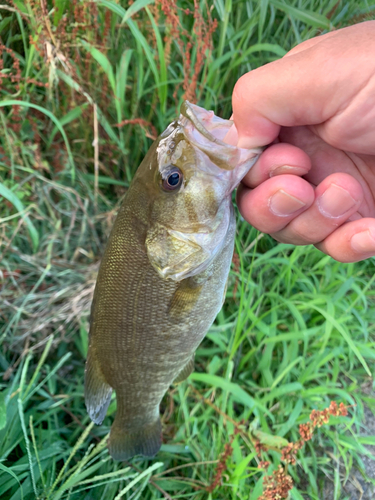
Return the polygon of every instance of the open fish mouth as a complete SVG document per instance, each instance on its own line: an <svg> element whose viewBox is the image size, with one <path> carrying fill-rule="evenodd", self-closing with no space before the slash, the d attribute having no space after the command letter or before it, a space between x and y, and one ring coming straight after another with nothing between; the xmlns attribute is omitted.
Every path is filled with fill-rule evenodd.
<svg viewBox="0 0 375 500"><path fill-rule="evenodd" d="M193 104L188 101L185 101L181 106L180 113L192 123L197 131L210 141L218 144L222 146L230 146L223 141L223 140L229 129L233 125L233 121L229 120L223 119L215 115L213 111L208 111L198 106Z"/></svg>
<svg viewBox="0 0 375 500"><path fill-rule="evenodd" d="M195 148L197 163L197 169L221 179L227 183L227 196L236 187L258 158L264 148L242 149L224 142L223 140L233 123L231 120L223 119L215 115L213 111L209 111L185 100L181 107L181 113L178 119L170 124L161 135L157 150L160 174L164 174L165 165L173 164L173 152L181 135Z"/></svg>
<svg viewBox="0 0 375 500"><path fill-rule="evenodd" d="M213 111L208 111L185 100L181 107L181 113L177 123L182 130L187 140L202 154L210 160L207 165L206 171L211 170L211 174L224 177L224 170L227 174L225 178L230 180L227 193L229 194L239 183L256 161L264 148L242 149L224 142L223 140L229 130L234 123L230 120L223 119L215 115ZM221 172L217 170L219 168Z"/></svg>

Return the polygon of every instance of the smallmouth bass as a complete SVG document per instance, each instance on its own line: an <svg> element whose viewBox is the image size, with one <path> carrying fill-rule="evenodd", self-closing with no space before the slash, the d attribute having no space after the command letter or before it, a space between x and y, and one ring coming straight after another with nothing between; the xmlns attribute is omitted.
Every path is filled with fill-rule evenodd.
<svg viewBox="0 0 375 500"><path fill-rule="evenodd" d="M89 345L85 374L85 402L90 417L97 425L102 423L110 403L112 390L116 391L117 411L109 437L109 452L114 459L125 460L139 454L150 457L159 451L162 439L159 405L170 384L184 380L194 370L194 353L222 307L234 247L235 217L230 194L258 158L261 149L245 150L222 142L232 122L215 116L213 112L185 102L178 119L169 125L153 144L138 169L118 213L100 265L91 311Z"/></svg>

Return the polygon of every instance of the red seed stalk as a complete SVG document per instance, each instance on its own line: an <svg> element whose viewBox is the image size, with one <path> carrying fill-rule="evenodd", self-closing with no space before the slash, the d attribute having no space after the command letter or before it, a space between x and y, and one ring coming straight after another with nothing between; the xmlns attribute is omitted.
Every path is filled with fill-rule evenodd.
<svg viewBox="0 0 375 500"><path fill-rule="evenodd" d="M284 500L288 498L289 492L293 487L293 483L292 479L287 473L288 465L295 465L297 452L302 449L306 441L310 441L316 428L328 423L331 416L348 416L348 409L342 402L338 406L336 402L332 401L329 407L321 411L313 410L310 415L310 421L306 424L301 424L299 428L300 438L297 442L292 442L281 449L281 460L286 464L284 468L279 464L279 468L270 475L265 476L263 480L263 493L259 500ZM255 439L254 445L259 457L262 457L262 452L268 450L266 446ZM267 469L270 463L262 459L257 468Z"/></svg>

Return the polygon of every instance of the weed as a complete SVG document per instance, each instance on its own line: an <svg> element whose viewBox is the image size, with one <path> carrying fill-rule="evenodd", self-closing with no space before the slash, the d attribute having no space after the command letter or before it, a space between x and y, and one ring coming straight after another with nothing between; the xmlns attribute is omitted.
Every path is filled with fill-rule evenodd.
<svg viewBox="0 0 375 500"><path fill-rule="evenodd" d="M335 484L335 499L345 497L345 489L357 470L370 482L365 463L374 436L363 434L365 412L375 411L371 372L375 355L373 312L375 271L373 260L343 266L311 248L299 248L276 243L238 219L236 247L225 305L196 354L196 370L187 381L170 390L162 404L165 443L153 463L136 457L131 463L116 463L107 455L106 438L117 406L113 400L102 427L90 425L83 402L83 371L88 342L88 320L98 263L123 195L153 138L174 119L184 96L225 117L231 116L231 91L240 74L283 56L292 46L315 35L371 15L367 2L326 0L260 1L158 1L14 0L0 5L0 123L0 345L0 497L6 499L132 499L153 500L157 498L207 500L218 498L255 500L273 489L296 500L321 498L326 480ZM352 407L349 417L337 416L344 409L328 405L333 399ZM332 414L332 425L321 425L328 419L327 406Z"/></svg>

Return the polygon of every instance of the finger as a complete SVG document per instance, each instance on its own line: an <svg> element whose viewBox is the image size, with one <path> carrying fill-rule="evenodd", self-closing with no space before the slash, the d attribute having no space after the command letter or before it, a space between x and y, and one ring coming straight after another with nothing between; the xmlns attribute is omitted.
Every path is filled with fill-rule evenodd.
<svg viewBox="0 0 375 500"><path fill-rule="evenodd" d="M356 179L347 174L341 173L328 176L315 190L315 201L308 209L293 219L285 228L272 235L279 241L298 245L315 244L325 239L352 216L357 212L363 201L363 191L361 186Z"/></svg>
<svg viewBox="0 0 375 500"><path fill-rule="evenodd" d="M357 172L357 180L361 179L361 174L354 165L349 155L344 151L336 149L325 142L307 127L283 127L280 132L279 138L281 142L292 144L305 152L309 157L311 162L312 168L306 176L307 180L317 187L328 175L337 172L346 172L352 175Z"/></svg>
<svg viewBox="0 0 375 500"><path fill-rule="evenodd" d="M282 128L280 132L279 139L283 142L292 144L302 150L308 155L311 162L311 168L304 178L315 186L317 186L329 175L335 173L346 173L351 175L361 184L366 202L361 208L361 217L372 216L374 208L374 197L369 180L373 177L372 171L375 171L375 155L363 157L362 155L358 156L335 148L327 144L307 127L293 127L291 128Z"/></svg>
<svg viewBox="0 0 375 500"><path fill-rule="evenodd" d="M237 205L243 217L252 225L263 232L270 233L276 232L287 226L292 219L300 214L310 206L314 201L314 191L311 185L300 177L286 174L274 177L267 180L251 191L241 184L237 191Z"/></svg>
<svg viewBox="0 0 375 500"><path fill-rule="evenodd" d="M363 218L355 221L346 223L332 233L322 242L316 245L320 250L334 258L336 261L347 263L360 261L375 256L375 218Z"/></svg>
<svg viewBox="0 0 375 500"><path fill-rule="evenodd" d="M330 37L330 36L334 35L334 31L326 34L307 40L299 44L295 47L290 50L284 57L287 57L303 51L311 47L312 47L318 43L324 38ZM238 141L238 134L236 126L233 123L233 125L228 132L224 139L227 143L235 146ZM230 118L230 120L233 120L233 113Z"/></svg>
<svg viewBox="0 0 375 500"><path fill-rule="evenodd" d="M266 149L242 181L248 187L253 188L271 177L284 174L290 174L300 176L306 175L309 171L311 167L311 161L308 155L300 149L290 144L282 143L272 145Z"/></svg>
<svg viewBox="0 0 375 500"><path fill-rule="evenodd" d="M235 125L233 124L230 128L223 140L225 142L233 146L236 146L238 141L238 135L237 130Z"/></svg>
<svg viewBox="0 0 375 500"><path fill-rule="evenodd" d="M335 35L327 38L322 37L319 42L302 51L290 55L247 73L238 80L233 92L233 117L239 136L238 146L248 148L269 144L277 137L281 126L316 125L316 132L327 142L337 147L345 145L346 150L357 151L358 147L369 153L373 149L374 135L373 127L374 113L368 103L372 103L374 92L372 78L375 65L371 51L364 48L374 41L374 22L361 23L360 33L358 27L345 28L345 37L337 31ZM358 45L353 43L356 39L363 49L358 51ZM339 114L339 120L328 121ZM354 116L363 116L361 121Z"/></svg>

